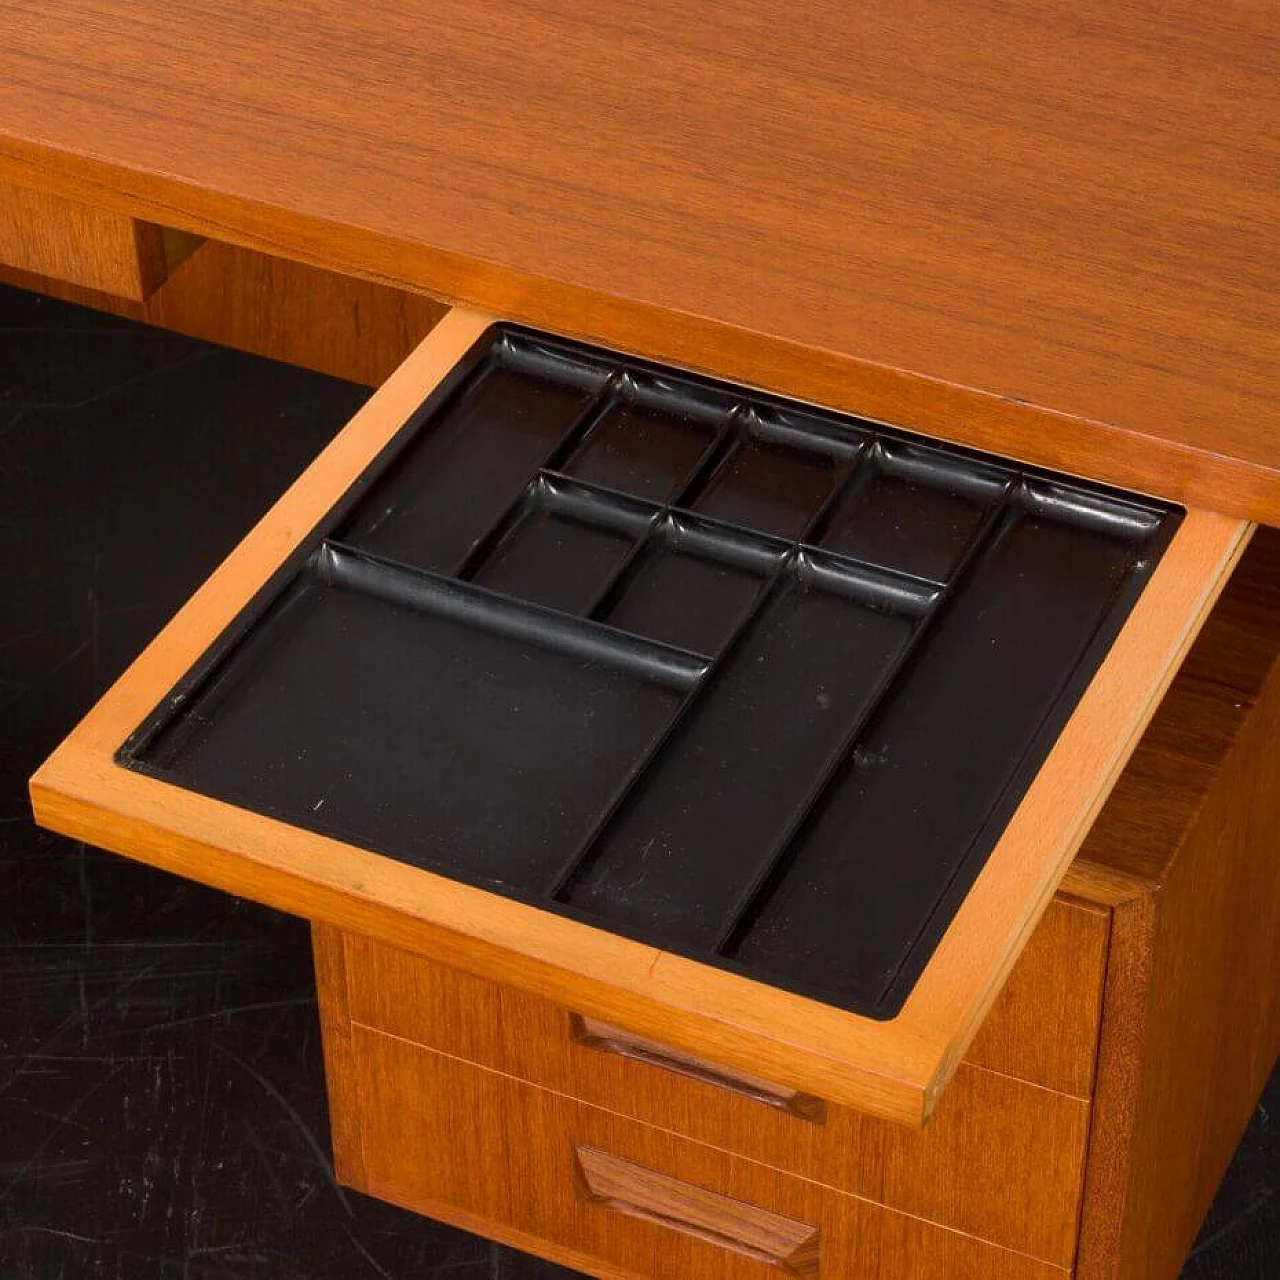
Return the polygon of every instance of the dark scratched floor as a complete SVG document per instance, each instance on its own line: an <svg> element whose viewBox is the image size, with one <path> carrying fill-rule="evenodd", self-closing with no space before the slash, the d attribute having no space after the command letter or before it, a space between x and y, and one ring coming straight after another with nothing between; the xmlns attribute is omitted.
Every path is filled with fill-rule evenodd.
<svg viewBox="0 0 1280 1280"><path fill-rule="evenodd" d="M551 1280L571 1274L341 1189L332 1178L307 929L301 922L38 831L29 818L24 780L38 763L366 395L358 388L0 287L0 1280L358 1280L362 1279ZM1280 1275L1280 1074L1271 1080L1183 1280L1276 1280Z"/></svg>

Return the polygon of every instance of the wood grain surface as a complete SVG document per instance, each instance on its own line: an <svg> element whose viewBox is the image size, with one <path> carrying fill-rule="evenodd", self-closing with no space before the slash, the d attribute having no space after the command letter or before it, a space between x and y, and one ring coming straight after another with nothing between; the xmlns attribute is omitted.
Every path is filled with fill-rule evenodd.
<svg viewBox="0 0 1280 1280"><path fill-rule="evenodd" d="M321 1022L325 1080L334 1171L336 1178L348 1185L359 1186L364 1183L364 1168L360 1134L360 1113L351 1036L352 1026L349 1008L347 974L343 937L341 931L314 921L311 926L312 950L318 1008Z"/></svg>
<svg viewBox="0 0 1280 1280"><path fill-rule="evenodd" d="M1110 912L1059 892L1040 920L968 1050L965 1061L1080 1098L1092 1097L1095 1080L1097 1035L1107 963L1110 928ZM1046 1011L1052 1011L1053 1034L1046 1034Z"/></svg>
<svg viewBox="0 0 1280 1280"><path fill-rule="evenodd" d="M1276 660L1280 634L1280 532L1261 529L1244 554L1081 848L1080 854L1064 881L1065 890L1101 905L1114 905L1158 890L1168 877L1201 810L1231 764L1233 746L1253 714Z"/></svg>
<svg viewBox="0 0 1280 1280"><path fill-rule="evenodd" d="M1151 874L1146 892L1121 904L1115 912L1079 1269L1080 1280L1174 1280L1280 1050L1280 797L1276 752L1280 723L1280 578L1275 573L1280 536L1268 530L1241 568L1240 580L1180 691L1188 695L1199 684L1199 704L1180 697L1182 752L1203 757L1189 815ZM1150 788L1147 802L1156 813L1161 807L1159 791Z"/></svg>
<svg viewBox="0 0 1280 1280"><path fill-rule="evenodd" d="M447 308L426 296L207 239L142 303L51 278L0 266L2 282L273 359L372 386L382 383L423 339Z"/></svg>
<svg viewBox="0 0 1280 1280"><path fill-rule="evenodd" d="M786 21L759 0L716 11L681 2L392 3L372 13L356 0L276 0L256 5L187 0L0 0L0 171L134 215L340 270L427 288L470 305L1207 507L1280 524L1280 129L1280 42L1271 5L1085 1L1072 5L945 0L909 5L812 4Z"/></svg>
<svg viewBox="0 0 1280 1280"><path fill-rule="evenodd" d="M198 246L199 238L140 221L120 213L43 192L0 182L0 264L45 276L117 298L142 303L163 283L169 273Z"/></svg>

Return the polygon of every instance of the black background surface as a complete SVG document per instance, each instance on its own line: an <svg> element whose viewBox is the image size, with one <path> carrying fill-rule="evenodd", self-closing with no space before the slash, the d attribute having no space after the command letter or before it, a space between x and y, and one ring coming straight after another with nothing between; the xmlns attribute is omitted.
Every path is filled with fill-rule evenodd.
<svg viewBox="0 0 1280 1280"><path fill-rule="evenodd" d="M368 394L360 388L0 287L0 1280L161 1280L410 1280L552 1280L572 1274L337 1187L332 1176L308 933L305 923L40 831L29 820L27 776ZM1280 1273L1280 1071L1259 1106L1183 1276L1185 1280L1274 1280Z"/></svg>

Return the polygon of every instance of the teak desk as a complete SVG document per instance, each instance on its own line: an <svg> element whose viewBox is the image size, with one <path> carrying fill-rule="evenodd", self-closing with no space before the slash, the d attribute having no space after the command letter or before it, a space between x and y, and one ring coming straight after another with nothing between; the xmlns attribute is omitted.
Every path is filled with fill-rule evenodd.
<svg viewBox="0 0 1280 1280"><path fill-rule="evenodd" d="M338 1176L348 1184L606 1277L880 1276L883 1280L1174 1278L1280 1045L1280 777L1280 534L1280 488L1280 51L1266 7L1081 5L814 6L782 18L770 5L516 5L297 3L69 2L0 5L0 275L6 280L376 385L377 395L32 780L37 818L56 829L312 918ZM790 400L992 454L1025 476L1058 471L1186 511L900 1009L874 1018L454 880L124 767L117 752L422 405L452 395L494 318L740 386L751 404ZM553 456L538 492L565 488Z"/></svg>

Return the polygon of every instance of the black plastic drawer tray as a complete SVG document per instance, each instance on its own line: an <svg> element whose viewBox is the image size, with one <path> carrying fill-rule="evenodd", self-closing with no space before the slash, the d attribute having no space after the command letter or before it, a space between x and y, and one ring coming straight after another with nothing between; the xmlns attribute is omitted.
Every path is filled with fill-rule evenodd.
<svg viewBox="0 0 1280 1280"><path fill-rule="evenodd" d="M125 745L119 760L173 783L874 1018L899 1010L1179 523L1179 509L515 328L494 326L183 682Z"/></svg>

